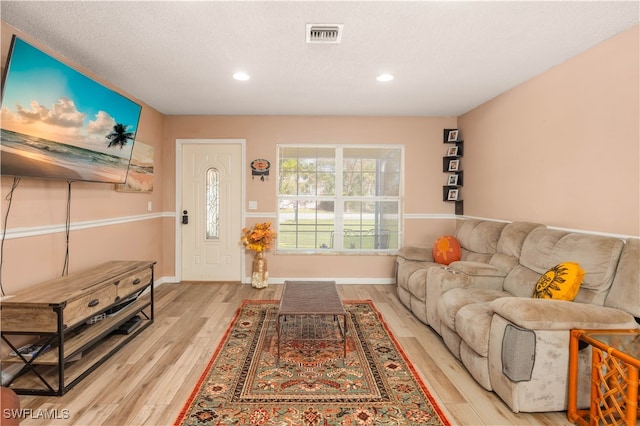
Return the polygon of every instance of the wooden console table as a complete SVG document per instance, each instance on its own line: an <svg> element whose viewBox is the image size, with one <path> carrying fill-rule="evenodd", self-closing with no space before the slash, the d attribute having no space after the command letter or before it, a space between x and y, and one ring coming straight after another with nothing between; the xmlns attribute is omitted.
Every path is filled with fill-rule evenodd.
<svg viewBox="0 0 640 426"><path fill-rule="evenodd" d="M640 329L628 330L572 330L570 340L570 352L568 406L567 416L570 421L583 426L592 425L635 425L638 418L638 407L639 397L638 393L640 360ZM592 346L591 389L591 400L590 409L577 409L578 372L578 353L580 341Z"/></svg>
<svg viewBox="0 0 640 426"><path fill-rule="evenodd" d="M0 304L1 326L1 339L15 352L19 352L10 337L17 335L32 335L44 349L31 355L15 355L2 358L2 364L17 363L22 364L22 369L7 385L18 394L45 395L62 395L84 378L139 333L153 323L154 317L153 297L154 267L155 261L110 261L92 268L42 283L4 298Z"/></svg>

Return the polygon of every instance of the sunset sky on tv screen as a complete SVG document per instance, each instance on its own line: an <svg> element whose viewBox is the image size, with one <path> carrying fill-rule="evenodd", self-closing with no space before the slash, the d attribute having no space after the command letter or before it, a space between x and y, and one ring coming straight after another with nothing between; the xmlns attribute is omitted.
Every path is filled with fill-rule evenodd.
<svg viewBox="0 0 640 426"><path fill-rule="evenodd" d="M108 135L114 133L114 125L123 124L129 136L136 134L141 108L138 104L82 74L54 58L37 49L19 38L15 38L3 90L1 125L2 129L2 151L22 163L33 160L69 168L83 180L124 182L134 142L132 138L126 139L124 143L109 147ZM3 168L12 168L3 160Z"/></svg>

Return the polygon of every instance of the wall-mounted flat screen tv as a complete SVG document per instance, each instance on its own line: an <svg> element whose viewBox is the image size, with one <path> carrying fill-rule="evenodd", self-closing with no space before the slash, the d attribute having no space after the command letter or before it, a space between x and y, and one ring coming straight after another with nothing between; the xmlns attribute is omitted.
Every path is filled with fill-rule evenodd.
<svg viewBox="0 0 640 426"><path fill-rule="evenodd" d="M118 183L125 183L142 106L108 88L31 45L14 35L6 66L2 91L0 158L0 171L2 175L83 181Z"/></svg>

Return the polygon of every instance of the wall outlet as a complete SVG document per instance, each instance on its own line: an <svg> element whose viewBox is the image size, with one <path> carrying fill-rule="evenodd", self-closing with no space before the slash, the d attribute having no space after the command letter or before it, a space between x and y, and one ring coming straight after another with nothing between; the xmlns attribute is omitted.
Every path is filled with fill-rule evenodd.
<svg viewBox="0 0 640 426"><path fill-rule="evenodd" d="M147 208L147 209L150 213L152 210L152 201L148 201Z"/></svg>
<svg viewBox="0 0 640 426"><path fill-rule="evenodd" d="M258 208L258 202L256 201L249 201L249 210L257 210Z"/></svg>

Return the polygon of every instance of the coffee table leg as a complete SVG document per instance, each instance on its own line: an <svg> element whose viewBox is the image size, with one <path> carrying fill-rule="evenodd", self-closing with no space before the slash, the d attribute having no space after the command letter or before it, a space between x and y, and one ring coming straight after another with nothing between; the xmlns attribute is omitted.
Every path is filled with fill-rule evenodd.
<svg viewBox="0 0 640 426"><path fill-rule="evenodd" d="M344 365L346 368L347 348L347 316L343 314L344 322L343 330L343 334L344 354L343 352Z"/></svg>
<svg viewBox="0 0 640 426"><path fill-rule="evenodd" d="M277 322L276 326L277 330L277 352L276 363L276 367L279 367L280 351L281 331L281 327L280 320L281 316L279 313L277 316Z"/></svg>

